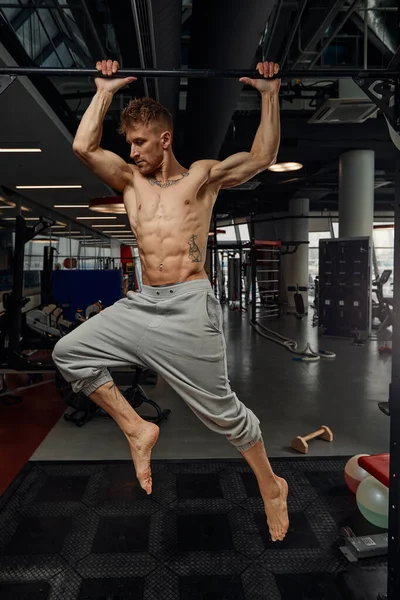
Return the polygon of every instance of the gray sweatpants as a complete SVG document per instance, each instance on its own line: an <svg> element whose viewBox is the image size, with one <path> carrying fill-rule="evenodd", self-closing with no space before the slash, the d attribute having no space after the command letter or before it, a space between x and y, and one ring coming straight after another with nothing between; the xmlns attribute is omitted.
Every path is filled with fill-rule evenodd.
<svg viewBox="0 0 400 600"><path fill-rule="evenodd" d="M201 421L213 431L224 435L242 453L262 439L258 417L240 401L230 387L227 371L226 346L222 328L222 313L220 305L213 293L208 278L162 287L143 286L142 292L129 292L125 297L82 324L58 342L53 350L53 359L65 379L70 382L75 392L81 391L88 396L100 386L112 380L108 369L133 364L145 366L159 373L181 397Z"/></svg>

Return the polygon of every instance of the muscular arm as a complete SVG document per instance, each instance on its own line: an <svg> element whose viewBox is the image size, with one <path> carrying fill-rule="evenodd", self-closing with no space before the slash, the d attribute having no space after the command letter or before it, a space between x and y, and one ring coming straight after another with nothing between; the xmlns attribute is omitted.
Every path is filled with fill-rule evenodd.
<svg viewBox="0 0 400 600"><path fill-rule="evenodd" d="M211 165L208 184L214 184L220 188L227 188L234 187L247 181L276 162L277 155L280 141L280 120L279 97L278 91L268 92L262 94L262 106L261 121L259 126L250 152L243 152L232 155L221 162L214 161L210 161Z"/></svg>
<svg viewBox="0 0 400 600"><path fill-rule="evenodd" d="M125 188L132 180L132 168L121 157L109 151L102 149L99 145L101 140L103 123L104 119L113 97L111 92L104 90L98 90L82 118L73 143L73 151L80 159L90 169L101 179L106 183L115 189L122 192Z"/></svg>

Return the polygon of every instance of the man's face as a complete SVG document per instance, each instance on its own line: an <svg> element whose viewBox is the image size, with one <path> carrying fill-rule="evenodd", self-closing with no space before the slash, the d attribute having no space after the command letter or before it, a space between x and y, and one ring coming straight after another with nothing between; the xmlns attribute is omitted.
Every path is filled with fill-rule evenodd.
<svg viewBox="0 0 400 600"><path fill-rule="evenodd" d="M155 172L162 165L163 159L163 142L161 133L159 128L151 124L147 126L142 124L138 124L126 130L126 141L129 143L131 148L130 155L142 175L148 175Z"/></svg>

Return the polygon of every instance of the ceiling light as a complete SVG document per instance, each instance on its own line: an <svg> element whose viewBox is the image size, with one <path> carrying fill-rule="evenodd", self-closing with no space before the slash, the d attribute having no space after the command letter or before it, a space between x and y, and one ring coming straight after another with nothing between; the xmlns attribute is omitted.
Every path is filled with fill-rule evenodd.
<svg viewBox="0 0 400 600"><path fill-rule="evenodd" d="M2 208L13 208L16 206L15 203L12 202L7 199L3 196L0 196L1 209ZM5 206L2 205L4 204Z"/></svg>
<svg viewBox="0 0 400 600"><path fill-rule="evenodd" d="M65 225L54 225L50 227L53 229L57 229L64 228L67 226Z"/></svg>
<svg viewBox="0 0 400 600"><path fill-rule="evenodd" d="M97 220L95 219L102 220L106 220L115 219L118 218L114 216L112 217L100 217L94 216L96 217L90 216L92 217L88 217L84 216L86 217L76 217L77 220Z"/></svg>
<svg viewBox="0 0 400 600"><path fill-rule="evenodd" d="M126 212L122 196L111 196L107 197L101 197L92 199L89 204L90 209L97 212L114 213L122 214Z"/></svg>
<svg viewBox="0 0 400 600"><path fill-rule="evenodd" d="M90 206L88 205L53 205L53 207L58 208L87 208Z"/></svg>
<svg viewBox="0 0 400 600"><path fill-rule="evenodd" d="M40 153L43 151L39 148L0 148L0 153L20 153L18 152L25 153Z"/></svg>
<svg viewBox="0 0 400 600"><path fill-rule="evenodd" d="M300 169L304 166L300 163L296 162L285 162L281 163L279 163L272 165L267 169L274 172L278 172L295 171Z"/></svg>
<svg viewBox="0 0 400 600"><path fill-rule="evenodd" d="M128 234L129 236L131 232L128 230L124 231L114 230L106 230L102 233L107 234L118 234L123 235Z"/></svg>
<svg viewBox="0 0 400 600"><path fill-rule="evenodd" d="M18 185L20 186L15 186L17 190L18 189L78 189L82 188L82 185Z"/></svg>
<svg viewBox="0 0 400 600"><path fill-rule="evenodd" d="M39 219L39 217L24 217L24 220L27 221L38 221ZM16 217L6 217L8 218L4 218L3 220L16 220Z"/></svg>
<svg viewBox="0 0 400 600"><path fill-rule="evenodd" d="M8 206L2 205L0 203L0 210L9 209L14 209L15 207L15 205L11 206L10 206L6 205Z"/></svg>
<svg viewBox="0 0 400 600"><path fill-rule="evenodd" d="M126 227L126 225L119 224L115 224L109 225L106 224L102 225L93 225L94 228L100 228L117 227Z"/></svg>

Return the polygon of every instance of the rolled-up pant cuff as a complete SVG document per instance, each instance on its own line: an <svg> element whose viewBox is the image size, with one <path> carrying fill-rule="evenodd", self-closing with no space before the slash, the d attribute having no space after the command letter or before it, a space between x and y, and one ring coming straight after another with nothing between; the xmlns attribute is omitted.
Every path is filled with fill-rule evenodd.
<svg viewBox="0 0 400 600"><path fill-rule="evenodd" d="M236 446L237 450L242 453L248 451L260 441L264 447L264 442L262 436L242 446Z"/></svg>
<svg viewBox="0 0 400 600"><path fill-rule="evenodd" d="M80 381L71 383L74 392L81 392L87 396L89 396L94 392L101 386L113 380L111 375L108 371L101 374L94 379L91 377L89 381L85 382Z"/></svg>

